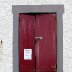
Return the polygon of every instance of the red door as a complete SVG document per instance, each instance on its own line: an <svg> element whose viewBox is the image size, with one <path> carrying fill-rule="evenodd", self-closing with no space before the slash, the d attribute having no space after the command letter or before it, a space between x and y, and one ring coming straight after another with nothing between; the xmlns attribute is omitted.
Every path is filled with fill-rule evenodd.
<svg viewBox="0 0 72 72"><path fill-rule="evenodd" d="M19 71L22 72L56 72L56 64L57 66L56 59L56 14L34 14L36 15L30 14L19 14Z"/></svg>
<svg viewBox="0 0 72 72"><path fill-rule="evenodd" d="M23 14L19 14L19 68L20 72L32 72L35 68L35 51L34 38L34 32L35 34L34 29L35 17L32 15ZM28 58L29 54L31 56ZM29 53L29 52L30 52L31 53ZM28 53L28 54L27 55L27 53Z"/></svg>

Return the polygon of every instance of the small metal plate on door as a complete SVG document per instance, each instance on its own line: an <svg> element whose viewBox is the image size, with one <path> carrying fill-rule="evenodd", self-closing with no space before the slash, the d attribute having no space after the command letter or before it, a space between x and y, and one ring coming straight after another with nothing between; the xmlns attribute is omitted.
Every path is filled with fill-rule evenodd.
<svg viewBox="0 0 72 72"><path fill-rule="evenodd" d="M40 40L44 38L42 37L35 37L35 39L40 39Z"/></svg>
<svg viewBox="0 0 72 72"><path fill-rule="evenodd" d="M32 60L32 49L24 49L24 60Z"/></svg>

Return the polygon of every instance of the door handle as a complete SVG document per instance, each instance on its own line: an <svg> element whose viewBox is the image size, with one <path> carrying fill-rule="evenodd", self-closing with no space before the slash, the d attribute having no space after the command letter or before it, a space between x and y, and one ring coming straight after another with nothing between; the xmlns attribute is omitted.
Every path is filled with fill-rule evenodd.
<svg viewBox="0 0 72 72"><path fill-rule="evenodd" d="M43 37L35 37L34 39L34 43L35 45L38 41L43 39Z"/></svg>

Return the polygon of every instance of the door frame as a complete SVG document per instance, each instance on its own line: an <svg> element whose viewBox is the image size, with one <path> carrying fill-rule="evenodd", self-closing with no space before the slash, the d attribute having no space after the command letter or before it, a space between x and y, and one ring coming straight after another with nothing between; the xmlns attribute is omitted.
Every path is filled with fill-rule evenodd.
<svg viewBox="0 0 72 72"><path fill-rule="evenodd" d="M19 20L18 22L19 18L18 20L19 14L20 13L56 13L57 15L57 19L56 17L57 23L57 72L63 72L63 18L62 20L63 16L62 18L64 11L64 5L12 5L13 20L13 72L19 72L19 60L18 45L18 26Z"/></svg>

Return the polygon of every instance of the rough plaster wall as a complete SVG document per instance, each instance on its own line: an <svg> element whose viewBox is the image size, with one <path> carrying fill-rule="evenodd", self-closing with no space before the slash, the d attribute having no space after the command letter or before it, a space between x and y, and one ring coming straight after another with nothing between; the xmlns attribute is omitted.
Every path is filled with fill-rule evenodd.
<svg viewBox="0 0 72 72"><path fill-rule="evenodd" d="M13 38L13 18L12 9L12 5L35 5L39 4L37 5L41 4L39 5L44 4L64 4L65 10L65 12L63 16L63 69L64 71L62 72L72 72L72 41L71 43L72 39L72 34L71 36L72 32L72 0L0 0L0 39L4 40L3 41L3 48L0 48L0 72L13 72L13 57L12 53L13 55L12 49L13 51L13 42L12 44Z"/></svg>

